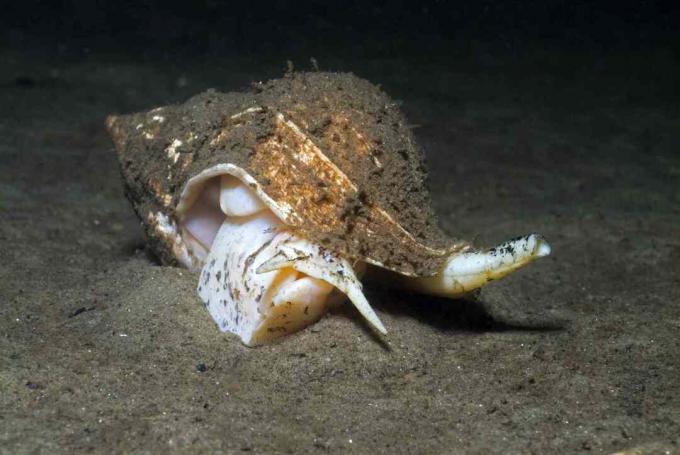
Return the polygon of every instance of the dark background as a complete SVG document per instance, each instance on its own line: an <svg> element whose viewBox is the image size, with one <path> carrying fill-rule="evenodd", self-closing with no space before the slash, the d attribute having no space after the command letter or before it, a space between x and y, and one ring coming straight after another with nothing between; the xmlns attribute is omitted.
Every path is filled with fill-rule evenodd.
<svg viewBox="0 0 680 455"><path fill-rule="evenodd" d="M45 49L73 56L96 52L124 52L142 57L160 54L169 59L200 55L220 56L246 53L255 57L285 55L293 59L316 54L362 57L416 55L426 58L430 56L469 56L480 51L479 46L497 53L521 57L538 48L599 53L664 49L677 56L680 14L676 2L648 1L492 1L368 1L350 0L341 2L309 1L230 2L206 1L179 2L125 1L82 1L44 2L6 2L0 17L2 44L22 50Z"/></svg>

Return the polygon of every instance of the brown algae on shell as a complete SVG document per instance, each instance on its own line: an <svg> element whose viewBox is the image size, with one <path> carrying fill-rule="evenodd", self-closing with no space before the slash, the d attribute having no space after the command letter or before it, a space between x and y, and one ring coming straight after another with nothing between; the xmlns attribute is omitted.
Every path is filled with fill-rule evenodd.
<svg viewBox="0 0 680 455"><path fill-rule="evenodd" d="M199 285L199 294L222 329L238 334L246 344L259 344L303 327L322 315L332 287L349 298L378 331L385 330L361 292L361 285L354 269L364 263L387 270L416 290L455 297L462 295L549 252L549 245L537 234L516 240L503 253L474 251L468 242L448 238L439 230L425 185L426 175L423 154L396 103L373 84L349 74L315 73L293 73L283 78L257 84L248 93L220 93L210 89L182 104L156 108L144 113L109 117L106 122L117 149L128 197L144 224L150 247L167 264L179 263L194 270L202 269L206 283L212 283L209 292ZM280 236L288 236L303 254L298 257L281 243ZM273 328L274 314L286 324L263 335L263 327ZM261 291L239 289L250 281L261 283ZM217 273L222 281L227 273L232 281L228 285L216 283ZM274 260L288 251L287 261ZM221 264L218 271L206 259ZM261 302L266 293L268 306Z"/></svg>

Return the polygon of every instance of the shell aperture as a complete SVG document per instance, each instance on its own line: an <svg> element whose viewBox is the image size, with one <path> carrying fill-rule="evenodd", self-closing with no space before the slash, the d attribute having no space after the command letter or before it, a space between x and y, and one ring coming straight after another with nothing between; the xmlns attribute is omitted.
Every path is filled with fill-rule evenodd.
<svg viewBox="0 0 680 455"><path fill-rule="evenodd" d="M349 262L325 249L290 233L279 219L237 178L227 174L206 183L200 196L189 210L182 224L188 235L194 238L207 253L203 260L204 264L198 284L198 294L220 329L236 334L248 346L266 343L286 334L297 331L316 321L326 312L332 291L336 289L348 296L370 323L381 333L385 333L384 327L361 292L361 284ZM208 210L209 203L218 204L223 214L223 220L216 232L209 232L215 229L215 210ZM204 239L210 239L210 244L203 243Z"/></svg>

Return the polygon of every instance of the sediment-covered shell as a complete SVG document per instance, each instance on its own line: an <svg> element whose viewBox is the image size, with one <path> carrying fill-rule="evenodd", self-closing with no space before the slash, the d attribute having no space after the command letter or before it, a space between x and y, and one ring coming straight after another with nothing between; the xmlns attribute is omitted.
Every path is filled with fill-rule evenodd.
<svg viewBox="0 0 680 455"><path fill-rule="evenodd" d="M467 249L467 244L446 238L438 228L425 184L426 175L422 153L396 103L377 87L353 75L315 72L293 74L261 84L244 93L221 93L211 90L191 98L183 104L160 107L144 113L108 117L107 124L118 153L127 195L144 224L153 250L166 263L178 262L193 268L200 267L177 226L179 219L196 196L192 189L216 174L229 173L247 184L292 231L350 260L361 260L410 276L431 276L441 269L443 262L453 251Z"/></svg>
<svg viewBox="0 0 680 455"><path fill-rule="evenodd" d="M372 84L348 74L299 73L258 85L246 93L205 92L179 105L155 108L148 112L107 118L107 124L117 149L128 198L143 221L150 245L164 263L178 262L196 271L202 270L196 292L222 331L234 333L248 346L266 343L309 325L322 316L338 296L345 295L378 333L388 333L363 293L360 279L366 263L386 269L390 284L449 298L461 297L551 252L549 244L538 233L515 238L488 250L476 250L468 244L447 239L437 227L425 185L425 171L422 154L396 104Z"/></svg>

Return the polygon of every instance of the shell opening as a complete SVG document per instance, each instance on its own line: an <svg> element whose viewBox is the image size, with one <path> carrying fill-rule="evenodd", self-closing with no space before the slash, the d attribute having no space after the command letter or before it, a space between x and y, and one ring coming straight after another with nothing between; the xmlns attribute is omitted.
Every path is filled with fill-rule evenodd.
<svg viewBox="0 0 680 455"><path fill-rule="evenodd" d="M361 285L351 265L345 260L304 239L299 238L287 231L285 225L264 200L257 194L255 186L251 187L235 176L223 173L189 182L177 211L180 231L191 256L195 259L194 269L202 268L198 289L198 294L222 331L236 333L246 345L262 344L284 335L301 329L319 319L326 311L330 303L345 294L380 332L384 332L384 328L362 294ZM263 271L261 267L282 254L287 255L292 259Z"/></svg>

